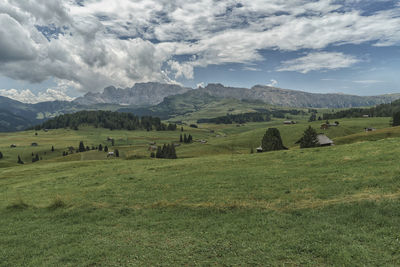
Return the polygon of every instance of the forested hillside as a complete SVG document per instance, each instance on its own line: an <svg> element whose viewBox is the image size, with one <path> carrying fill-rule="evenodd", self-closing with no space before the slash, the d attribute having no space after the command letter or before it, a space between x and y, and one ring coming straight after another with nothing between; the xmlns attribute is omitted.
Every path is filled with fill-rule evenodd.
<svg viewBox="0 0 400 267"><path fill-rule="evenodd" d="M327 113L323 115L323 119L335 119L344 118L361 117L365 115L367 115L371 117L390 117L395 113L399 111L400 111L400 100L396 100L391 103L387 104L382 104L375 106L377 107L365 108L354 108L343 110L333 113Z"/></svg>
<svg viewBox="0 0 400 267"><path fill-rule="evenodd" d="M130 130L144 129L149 131L152 130L175 130L177 125L171 124L167 125L161 122L160 118L148 116L139 117L129 113L124 113L108 111L81 111L71 114L67 114L61 115L47 121L40 125L33 127L37 130L44 129L53 129L66 128L77 129L81 125L92 125L98 128L105 128L113 130L121 129Z"/></svg>

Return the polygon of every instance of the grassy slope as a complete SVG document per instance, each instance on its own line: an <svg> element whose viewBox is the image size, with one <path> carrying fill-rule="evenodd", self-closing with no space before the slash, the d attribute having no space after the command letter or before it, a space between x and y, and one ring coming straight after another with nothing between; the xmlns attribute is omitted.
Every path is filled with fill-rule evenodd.
<svg viewBox="0 0 400 267"><path fill-rule="evenodd" d="M85 153L80 156L75 155L65 158L61 157L62 153L69 146L78 147L79 141L83 141L87 146L110 145L106 140L109 136L115 139L115 144L125 157L149 157L148 144L155 141L159 144L174 142L179 140L180 131L171 132L121 131L112 131L105 129L94 129L90 127L82 127L79 131L59 129L47 132L39 131L36 137L34 131L30 131L14 133L0 133L0 149L5 157L0 163L0 167L15 166L19 154L26 163L31 162L31 153L38 153L45 160L54 160L58 161L84 159L105 159L107 154L93 152ZM205 145L196 143L179 147L177 151L179 157L195 157L222 154L248 154L251 147L258 147L262 137L268 127L277 127L280 131L285 145L291 148L298 147L295 143L301 136L306 127L310 125L318 129L321 122L308 123L304 121L295 125L282 125L283 119L264 123L250 123L240 127L233 125L200 124L199 130L184 126L184 133L193 135L195 140L204 139L209 143ZM369 118L367 119L342 119L339 127L333 127L328 130L317 130L326 134L333 139L363 132L364 127L374 127L378 129L386 128L389 124L390 118ZM33 142L39 143L39 147L30 147ZM16 144L18 148L10 148L10 144ZM52 144L55 148L56 152L50 152ZM353 141L341 141L337 142L348 143Z"/></svg>
<svg viewBox="0 0 400 267"><path fill-rule="evenodd" d="M232 155L174 160L146 160L128 161L124 160L46 163L3 169L0 180L0 217L1 245L0 261L9 265L84 265L97 264L110 265L203 264L250 265L254 264L321 265L396 265L400 263L399 251L400 213L400 168L395 160L400 154L399 138L379 141L378 147L375 143L361 143L334 147L244 155ZM66 205L58 208L49 208L57 197ZM22 201L30 206L24 210L12 205Z"/></svg>
<svg viewBox="0 0 400 267"><path fill-rule="evenodd" d="M0 242L0 265L68 265L73 266L96 265L257 265L377 265L400 265L400 234L400 168L396 160L400 154L400 139L396 138L331 147L305 150L293 149L286 151L249 155L249 146L258 144L267 127L278 127L286 144L290 147L309 123L286 126L279 120L274 122L249 124L241 127L222 125L201 125L202 129L185 128L185 132L210 141L207 145L195 144L181 146L177 150L179 160L161 160L149 159L129 160L117 159L103 160L106 154L94 151L59 158L63 147L77 144L83 139L88 145L102 143L109 136L116 138L116 145L128 158L134 155L148 156L147 143L153 139L159 143L174 140L181 132L132 132L85 128L78 131L61 130L38 133L26 132L0 135L0 149L7 157L0 162ZM341 126L327 130L328 136L345 144L365 140L366 136L375 135L374 140L387 137L386 132L400 132L399 127L381 130L366 134L361 132L364 127L384 128L388 126L389 118L341 120ZM16 166L13 153L31 154L32 148L43 154L52 144L56 144L56 153L47 152L45 160L38 163ZM36 140L40 147L33 148L28 145ZM17 143L19 148L9 149L9 143Z"/></svg>

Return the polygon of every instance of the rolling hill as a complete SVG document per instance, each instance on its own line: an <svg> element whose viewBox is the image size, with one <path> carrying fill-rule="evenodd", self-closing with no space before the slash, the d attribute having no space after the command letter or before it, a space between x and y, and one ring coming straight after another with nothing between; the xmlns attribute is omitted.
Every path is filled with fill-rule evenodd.
<svg viewBox="0 0 400 267"><path fill-rule="evenodd" d="M30 131L0 135L0 149L6 157L0 161L0 249L0 262L6 266L63 265L83 266L98 265L110 266L123 265L151 266L158 265L219 265L324 266L399 266L400 194L399 166L396 161L400 154L399 127L387 128L390 118L340 119L340 126L324 131L328 135L347 144L324 148L302 149L294 148L294 142L309 123L304 121L296 125L283 125L281 120L264 123L250 123L240 127L233 125L204 125L197 129L184 126L184 133L191 133L195 139L208 139L207 145L198 142L177 146L178 160L153 159L149 157L149 142L161 143L176 141L180 132L114 131L90 127L78 130L62 129L38 132ZM248 147L259 142L267 127L278 127L291 150L251 154ZM121 150L121 158L107 158L107 153L95 150L63 156L61 152L69 146L77 146L81 140L87 145L108 144L111 149ZM373 125L380 129L376 133L362 133L363 125ZM32 152L39 153L43 160L28 164ZM22 165L16 164L17 153L28 163ZM109 136L115 137L115 148L106 142ZM10 148L9 143L17 143L17 148ZM37 142L39 146L31 147L31 142ZM375 141L367 141L370 134ZM315 128L320 122L311 122ZM393 134L388 139L385 132ZM53 144L56 151L50 151Z"/></svg>

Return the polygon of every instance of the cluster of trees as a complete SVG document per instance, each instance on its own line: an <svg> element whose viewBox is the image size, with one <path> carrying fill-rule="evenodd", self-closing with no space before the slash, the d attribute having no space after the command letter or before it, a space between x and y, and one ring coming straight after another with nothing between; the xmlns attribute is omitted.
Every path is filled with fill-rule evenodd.
<svg viewBox="0 0 400 267"><path fill-rule="evenodd" d="M279 130L275 128L269 128L264 135L261 141L261 145L263 152L279 150L287 150L288 148L283 145L282 139ZM310 148L319 146L316 130L309 126L304 132L300 140L296 143L300 144L300 148ZM251 154L255 151L251 148Z"/></svg>
<svg viewBox="0 0 400 267"><path fill-rule="evenodd" d="M189 133L188 137L185 133L182 137L182 133L180 136L180 143L192 143L193 139L191 135Z"/></svg>
<svg viewBox="0 0 400 267"><path fill-rule="evenodd" d="M361 117L364 115L368 115L371 117L392 117L395 113L400 112L400 100L396 100L391 103L387 104L381 104L374 107L368 108L354 108L343 110L333 113L329 113L323 114L323 118L324 120L329 119L348 118L355 117Z"/></svg>
<svg viewBox="0 0 400 267"><path fill-rule="evenodd" d="M199 123L208 123L225 124L229 124L236 123L240 124L250 122L263 122L270 121L271 119L271 115L266 113L254 112L251 113L233 114L226 114L228 115L209 119L200 119L196 122Z"/></svg>
<svg viewBox="0 0 400 267"><path fill-rule="evenodd" d="M32 163L36 162L40 160L40 158L37 152L35 157L33 157L32 158ZM33 152L32 155L33 156Z"/></svg>
<svg viewBox="0 0 400 267"><path fill-rule="evenodd" d="M319 115L317 119L317 114L316 112L312 112L308 121L310 122L317 121L315 120L321 121L323 118L320 116Z"/></svg>
<svg viewBox="0 0 400 267"><path fill-rule="evenodd" d="M107 111L81 111L71 114L67 114L61 115L47 121L40 125L34 127L35 130L46 129L71 128L77 130L80 125L92 125L96 127L106 128L112 130L122 129L127 130L145 129L149 131L153 130L162 131L170 130L172 131L176 130L176 124L166 124L162 123L160 118L148 116L139 117L130 113L126 113Z"/></svg>
<svg viewBox="0 0 400 267"><path fill-rule="evenodd" d="M97 147L93 146L90 148L89 146L85 146L83 141L80 141L78 149L76 149L76 150L72 147L69 148L69 152L67 151L63 151L63 156L66 156L73 153L74 149L76 153L84 152L94 150L109 152L109 149L107 145L103 146L102 144L99 144ZM119 153L118 149L114 149L114 155L117 157L119 157Z"/></svg>
<svg viewBox="0 0 400 267"><path fill-rule="evenodd" d="M156 153L152 152L151 155L152 158L156 158L173 159L177 159L177 157L176 152L174 144L164 144L162 147L160 146L157 147L157 149Z"/></svg>

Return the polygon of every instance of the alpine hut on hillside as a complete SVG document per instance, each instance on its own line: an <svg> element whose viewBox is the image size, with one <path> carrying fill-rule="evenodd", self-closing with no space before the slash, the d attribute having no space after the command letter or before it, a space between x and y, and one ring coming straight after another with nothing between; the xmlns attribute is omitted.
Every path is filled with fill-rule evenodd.
<svg viewBox="0 0 400 267"><path fill-rule="evenodd" d="M323 134L319 134L317 135L318 143L321 146L330 146L334 145L334 142L325 135Z"/></svg>
<svg viewBox="0 0 400 267"><path fill-rule="evenodd" d="M295 124L297 123L294 121L284 121L285 126L286 125L290 125Z"/></svg>

